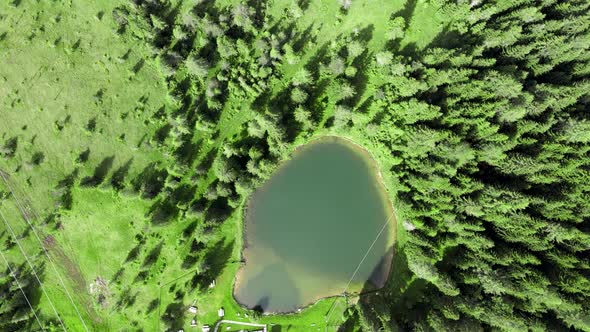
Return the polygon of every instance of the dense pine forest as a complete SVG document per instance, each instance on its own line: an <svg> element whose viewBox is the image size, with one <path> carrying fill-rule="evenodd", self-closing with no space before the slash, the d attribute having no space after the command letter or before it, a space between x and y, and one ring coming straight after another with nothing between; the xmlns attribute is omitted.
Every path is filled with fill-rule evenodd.
<svg viewBox="0 0 590 332"><path fill-rule="evenodd" d="M321 135L332 134L354 139L375 155L394 206L399 229L391 276L385 288L362 296L341 311L336 331L590 331L590 2L583 0L407 1L383 20L369 20L354 0L334 1L331 21L312 20L313 14L323 8L315 1L225 1L125 0L95 20L111 20L116 37L142 45L146 57L128 60L132 49L118 59L132 82L149 70L141 80L160 85L162 98L146 87L124 112L115 113L118 97L107 85L91 94L96 116L57 119L51 134L78 129L89 143L67 148L67 166L51 162L52 155L29 147L24 128L0 127L0 166L4 180L0 195L5 216L23 217L37 224L47 248L68 229L68 220L85 217L77 211L93 202L107 209L132 209L129 247L114 265L110 291L79 299L80 319L89 321L87 330L117 330L117 325L100 319L104 312L121 311L120 321L131 322L129 330L179 330L186 309L175 302L186 300L190 291L207 292L210 284L239 262L239 242L231 225L239 219L248 196L266 180L295 147ZM45 290L29 271L34 268L40 278L53 271L43 264L44 252L68 267L71 262L60 249L37 249L31 263L18 256L17 239L24 241L37 235L23 228L14 238L0 222L1 250L9 255L0 275L0 331L60 330L60 323L47 304L41 304ZM428 39L414 40L416 28L430 23L418 21L422 8L434 8L441 28ZM0 85L0 96L6 96L0 119L15 111L22 98ZM93 142L107 136L132 147L128 155L117 155L118 144L94 150ZM41 215L29 218L30 207L12 203L11 198L29 191ZM172 274L189 273L187 280L166 284ZM0 49L8 37L0 28ZM11 11L25 6L14 0ZM93 48L78 39L78 47ZM85 330L85 323L69 330ZM117 219L106 214L104 223ZM76 276L77 268L64 269ZM131 318L138 313L147 321ZM141 217L149 226L138 226ZM82 52L73 46L67 52ZM132 120L136 127L125 129Z"/></svg>

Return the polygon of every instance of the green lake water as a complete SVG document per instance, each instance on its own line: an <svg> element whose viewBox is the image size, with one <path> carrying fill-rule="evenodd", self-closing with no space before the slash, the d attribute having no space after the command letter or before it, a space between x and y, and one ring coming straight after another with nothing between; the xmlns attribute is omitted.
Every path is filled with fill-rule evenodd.
<svg viewBox="0 0 590 332"><path fill-rule="evenodd" d="M394 222L391 208L373 162L367 152L347 141L336 137L325 137L297 149L290 161L283 163L271 178L251 196L245 215L245 246L243 252L245 264L238 273L233 294L239 303L251 308L259 306L266 312L289 312L308 305L323 297L341 294L367 252L368 254L358 269L347 292L357 292L366 287L383 286L390 269Z"/></svg>

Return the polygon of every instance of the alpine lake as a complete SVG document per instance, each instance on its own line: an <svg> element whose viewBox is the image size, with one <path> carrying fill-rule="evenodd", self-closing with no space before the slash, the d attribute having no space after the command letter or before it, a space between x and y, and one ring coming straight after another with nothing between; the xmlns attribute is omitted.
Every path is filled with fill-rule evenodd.
<svg viewBox="0 0 590 332"><path fill-rule="evenodd" d="M386 281L391 268L392 252L395 235L395 218L377 166L367 151L347 139L331 136L326 136L297 148L290 159L282 163L269 180L253 193L248 202L244 215L244 245L242 254L245 263L238 272L234 286L234 297L242 305L269 313L282 313L295 311L325 297L341 295L345 291L350 294L382 287Z"/></svg>

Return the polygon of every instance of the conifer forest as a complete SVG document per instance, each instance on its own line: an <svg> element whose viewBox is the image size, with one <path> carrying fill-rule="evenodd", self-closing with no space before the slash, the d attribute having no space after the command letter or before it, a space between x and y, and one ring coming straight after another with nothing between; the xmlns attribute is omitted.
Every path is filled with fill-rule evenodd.
<svg viewBox="0 0 590 332"><path fill-rule="evenodd" d="M0 331L256 331L378 331L590 331L590 0L1 0L0 9ZM301 146L330 135L352 142L370 156L393 213L389 228L367 228L367 238L393 238L389 254L382 257L391 268L382 288L365 280L355 289L322 296L290 313L266 312L264 302L252 307L235 300L236 289L243 286L235 276L252 261L242 250L252 246L243 236L258 229L247 227L249 199L282 172ZM375 243L349 241L345 245L358 249L358 257L342 259L353 278ZM311 280L321 276L288 270L289 278ZM327 244L339 238L340 227L333 227L333 234L322 235Z"/></svg>

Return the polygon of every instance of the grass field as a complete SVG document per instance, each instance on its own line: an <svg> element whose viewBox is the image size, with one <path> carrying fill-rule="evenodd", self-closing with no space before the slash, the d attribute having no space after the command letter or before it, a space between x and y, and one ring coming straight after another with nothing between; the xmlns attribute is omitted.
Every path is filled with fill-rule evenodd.
<svg viewBox="0 0 590 332"><path fill-rule="evenodd" d="M162 226L151 225L147 216L153 201L113 190L110 180L118 170L123 170L128 182L151 162L166 162L170 157L155 147L149 139L160 124L154 116L160 109L174 107L174 102L168 97L165 81L152 55L153 51L140 33L122 36L116 33L117 25L112 12L123 0L96 1L41 1L12 6L9 2L0 2L0 35L6 33L0 44L0 146L14 140L18 147L13 158L0 160L0 168L8 172L24 198L26 195L41 217L33 220L43 239L51 234L53 249L49 251L57 267L46 266L44 286L47 294L39 299L43 316L54 317L53 304L65 324L73 331L109 331L160 330L164 328L160 318L166 310L184 313L185 330L193 317L183 308L194 303L198 308L197 323L213 325L217 319L217 308L224 307L227 318L276 325L271 331L294 331L335 330L347 305L342 298L324 299L296 314L259 316L237 305L232 295L234 276L240 265L242 218L240 207L215 233L208 235L206 253L222 248L230 254L215 287L201 292L189 286L195 269L183 269L181 255L191 250L189 238L184 234L195 220L187 216ZM444 17L427 1L354 1L349 11L355 15L342 15L338 2L313 0L298 22L301 31L311 27L319 29L321 37L298 62L278 68L288 78L295 74L322 47L341 35L368 24L373 24L370 52L378 52L385 43L386 23L394 13L412 15L401 46L419 48L428 44L443 27ZM201 132L204 143L199 153L203 155L240 131L241 125L254 117L254 113L243 100L229 100L216 127L221 134L210 138L211 133ZM393 162L382 148L364 133L367 124L359 123L354 131L342 131L335 127L318 130L313 136L297 139L287 150L325 134L348 137L366 147L373 155L382 170L388 170ZM74 174L81 179L100 170L104 184L96 188L77 187L71 193L71 206L69 210L59 208L64 194L59 182ZM5 199L0 209L19 235L29 228L14 199ZM23 248L30 254L40 251L40 244L33 236L22 237ZM291 1L276 0L270 10L277 16L291 8ZM199 195L215 178L213 171L196 180ZM374 93L380 76L372 75L361 101ZM43 222L56 209L60 227L46 227ZM14 262L23 260L22 252L14 246L9 253ZM394 188L396 184L384 171L386 187ZM329 105L322 123L334 114L334 105ZM284 82L273 82L271 89L281 89ZM149 259L155 251L159 257L154 263ZM330 322L326 324L326 313L331 310ZM131 254L138 258L130 263Z"/></svg>
<svg viewBox="0 0 590 332"><path fill-rule="evenodd" d="M0 106L2 110L0 133L2 144L11 139L16 139L18 147L15 157L1 162L13 174L16 181L30 192L37 208L46 211L54 207L54 198L50 197L58 183L78 167L81 174L91 173L98 164L107 158L114 158L109 168L116 169L131 160L130 175L150 162L162 159L161 153L149 146L148 139L155 128L147 119L158 109L167 105L166 90L157 68L150 56L149 46L139 40L124 38L116 34L112 11L121 1L93 3L74 1L70 4L60 1L23 2L17 7L11 6L9 0L0 3L0 31L6 34L0 43ZM87 157L79 158L87 150ZM41 159L36 161L35 154Z"/></svg>

